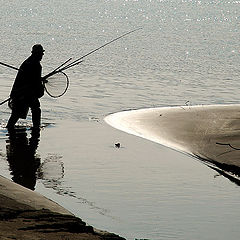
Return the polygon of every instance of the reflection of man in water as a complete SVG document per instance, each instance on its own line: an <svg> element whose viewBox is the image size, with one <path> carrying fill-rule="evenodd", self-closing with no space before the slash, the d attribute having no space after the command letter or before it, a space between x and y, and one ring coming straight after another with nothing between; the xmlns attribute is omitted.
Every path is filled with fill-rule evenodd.
<svg viewBox="0 0 240 240"><path fill-rule="evenodd" d="M32 190L35 190L36 178L37 178L36 173L40 165L40 158L36 156L36 150L38 146L40 136L39 131L33 130L29 139L27 138L27 134L25 128L20 130L12 131L9 132L9 138L6 145L7 159L8 160L11 173L13 175L12 180L17 183Z"/></svg>
<svg viewBox="0 0 240 240"><path fill-rule="evenodd" d="M29 108L31 108L32 116L33 128L39 128L40 126L41 112L39 98L43 96L44 92L44 88L41 79L41 74L42 68L40 62L44 54L43 47L39 44L37 44L32 47L32 53L30 57L23 62L17 75L10 95L11 99L9 105L12 110L12 113L7 125L7 128L10 129L14 128L15 125L19 118L26 119Z"/></svg>

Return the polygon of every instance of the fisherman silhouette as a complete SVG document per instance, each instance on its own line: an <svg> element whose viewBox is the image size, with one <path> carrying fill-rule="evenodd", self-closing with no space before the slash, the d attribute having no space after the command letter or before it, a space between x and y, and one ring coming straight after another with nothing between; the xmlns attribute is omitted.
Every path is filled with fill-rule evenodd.
<svg viewBox="0 0 240 240"><path fill-rule="evenodd" d="M8 160L10 171L11 171L12 179L14 182L19 184L32 190L36 189L35 188L37 176L37 172L40 166L41 158L36 155L36 151L40 140L40 130L33 129L31 133L31 137L29 138L27 137L27 133L25 128L20 128L20 129L9 131L9 135L6 144L7 162Z"/></svg>
<svg viewBox="0 0 240 240"><path fill-rule="evenodd" d="M45 49L39 44L37 44L32 47L32 52L31 56L26 59L21 65L14 82L10 95L11 98L9 102L9 107L13 110L6 126L9 129L13 129L19 118L27 119L26 118L30 107L32 114L32 118L33 128L39 128L41 120L41 112L39 99L44 95L44 88L41 77L42 67L40 63L44 54Z"/></svg>

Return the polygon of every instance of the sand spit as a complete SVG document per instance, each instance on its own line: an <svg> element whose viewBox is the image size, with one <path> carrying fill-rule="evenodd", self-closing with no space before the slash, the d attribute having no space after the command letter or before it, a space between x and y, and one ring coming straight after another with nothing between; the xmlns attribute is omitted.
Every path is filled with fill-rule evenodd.
<svg viewBox="0 0 240 240"><path fill-rule="evenodd" d="M0 239L37 240L37 239L68 240L72 239L77 240L77 239L86 240L102 240L106 239L117 240L124 240L120 236L106 232L97 230L90 226L56 203L48 199L37 193L27 189L1 176L0 177Z"/></svg>
<svg viewBox="0 0 240 240"><path fill-rule="evenodd" d="M150 140L191 155L206 161L240 176L240 105L204 105L199 106L185 106L173 107L155 108L127 111L113 114L105 118L107 123L118 129Z"/></svg>

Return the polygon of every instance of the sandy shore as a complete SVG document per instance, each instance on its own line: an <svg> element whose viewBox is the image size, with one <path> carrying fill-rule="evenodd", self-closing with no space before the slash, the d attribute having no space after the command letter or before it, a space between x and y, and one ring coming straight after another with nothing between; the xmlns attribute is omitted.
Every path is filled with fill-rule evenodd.
<svg viewBox="0 0 240 240"><path fill-rule="evenodd" d="M20 240L22 239L26 240L43 239L76 239L87 240L114 239L119 240L123 238L107 232L97 230L92 227L87 225L81 219L76 217L71 213L56 203L48 199L37 193L27 189L1 176L0 177L0 239L16 239Z"/></svg>

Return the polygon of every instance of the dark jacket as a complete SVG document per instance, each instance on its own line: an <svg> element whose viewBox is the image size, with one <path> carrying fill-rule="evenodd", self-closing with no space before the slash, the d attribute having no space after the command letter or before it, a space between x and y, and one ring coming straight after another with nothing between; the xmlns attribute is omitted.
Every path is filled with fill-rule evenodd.
<svg viewBox="0 0 240 240"><path fill-rule="evenodd" d="M24 61L20 67L20 70L19 70L14 82L10 96L13 100L21 100L28 101L29 99L38 98L42 97L44 93L44 88L41 79L42 66L41 66L40 62L35 59L33 55L32 54L29 58Z"/></svg>
<svg viewBox="0 0 240 240"><path fill-rule="evenodd" d="M11 98L8 104L12 110L14 114L15 114L20 118L26 119L29 107L34 108L39 108L40 106L38 99L44 95L44 87L42 82L41 75L42 68L40 62L32 55L22 63L15 79L10 95Z"/></svg>

